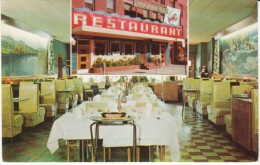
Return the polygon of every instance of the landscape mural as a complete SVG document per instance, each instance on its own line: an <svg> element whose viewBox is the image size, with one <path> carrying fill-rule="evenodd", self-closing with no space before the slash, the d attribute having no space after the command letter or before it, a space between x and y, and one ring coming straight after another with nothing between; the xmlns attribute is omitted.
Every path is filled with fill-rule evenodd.
<svg viewBox="0 0 260 165"><path fill-rule="evenodd" d="M257 75L258 73L258 39L257 26L253 26L253 28L249 31L238 33L238 34L227 39L222 39L221 42L222 59L221 63L222 67L222 73L225 74L233 75L238 74L252 74Z"/></svg>
<svg viewBox="0 0 260 165"><path fill-rule="evenodd" d="M48 58L48 39L39 36L22 30L2 23L1 26L1 52L2 72L2 76L12 76L35 75L43 75L48 73L48 68L47 64Z"/></svg>

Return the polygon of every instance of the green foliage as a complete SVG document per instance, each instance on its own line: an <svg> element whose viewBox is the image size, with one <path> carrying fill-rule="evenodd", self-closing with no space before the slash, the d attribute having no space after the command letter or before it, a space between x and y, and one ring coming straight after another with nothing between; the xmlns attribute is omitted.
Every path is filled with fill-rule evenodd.
<svg viewBox="0 0 260 165"><path fill-rule="evenodd" d="M129 81L134 83L141 82L149 82L148 78L146 77L148 76L132 76L131 80ZM139 79L138 81L138 77L140 77Z"/></svg>
<svg viewBox="0 0 260 165"><path fill-rule="evenodd" d="M136 65L140 65L141 61L140 62L140 58L141 57L137 56L133 58L129 58L123 57L125 58L116 61L113 59L107 60L109 59L104 59L100 58L100 57L95 60L92 65L93 68L98 68L103 67L103 63L107 64L106 65L106 67L110 67L123 66Z"/></svg>

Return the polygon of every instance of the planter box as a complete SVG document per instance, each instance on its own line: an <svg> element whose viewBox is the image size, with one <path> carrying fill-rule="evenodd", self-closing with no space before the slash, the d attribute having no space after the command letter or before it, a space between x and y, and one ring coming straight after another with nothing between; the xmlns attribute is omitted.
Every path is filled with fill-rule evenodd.
<svg viewBox="0 0 260 165"><path fill-rule="evenodd" d="M106 67L105 71L106 73L111 72L122 71L126 70L130 70L139 69L140 67L140 65L130 65L128 66L120 66L110 67ZM91 68L91 73L103 73L103 68Z"/></svg>
<svg viewBox="0 0 260 165"><path fill-rule="evenodd" d="M156 65L157 64L153 62L149 62L145 65L150 69L161 68L162 67L161 63L158 63L157 67Z"/></svg>

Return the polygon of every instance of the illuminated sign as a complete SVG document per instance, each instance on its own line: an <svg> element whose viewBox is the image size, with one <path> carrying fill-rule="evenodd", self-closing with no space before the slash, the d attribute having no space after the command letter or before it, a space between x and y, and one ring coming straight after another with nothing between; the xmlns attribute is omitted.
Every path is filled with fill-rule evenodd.
<svg viewBox="0 0 260 165"><path fill-rule="evenodd" d="M111 29L123 31L133 32L149 34L163 36L177 38L182 38L182 28L180 27L173 26L157 23L143 21L139 20L135 20L130 18L126 18L109 15L105 15L96 13L88 12L84 12L73 10L72 11L72 27L87 26L101 28L107 29Z"/></svg>

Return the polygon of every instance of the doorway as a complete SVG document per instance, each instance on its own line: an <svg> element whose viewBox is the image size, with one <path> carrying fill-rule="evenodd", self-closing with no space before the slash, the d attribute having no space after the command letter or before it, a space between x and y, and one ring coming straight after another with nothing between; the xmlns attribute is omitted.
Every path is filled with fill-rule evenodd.
<svg viewBox="0 0 260 165"><path fill-rule="evenodd" d="M91 56L90 55L90 41L88 40L79 40L78 45L78 67L79 71L81 69L89 69L90 67Z"/></svg>

